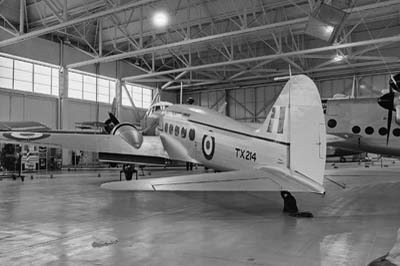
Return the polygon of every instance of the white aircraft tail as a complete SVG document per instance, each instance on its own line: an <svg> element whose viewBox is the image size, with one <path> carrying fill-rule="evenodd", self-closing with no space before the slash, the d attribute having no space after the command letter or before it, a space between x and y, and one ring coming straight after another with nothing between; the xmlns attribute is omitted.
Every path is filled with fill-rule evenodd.
<svg viewBox="0 0 400 266"><path fill-rule="evenodd" d="M287 166L291 176L308 185L316 192L323 193L324 189L322 185L324 173L326 152L326 136L325 121L320 96L317 88L313 81L308 77L304 75L297 75L291 77L284 87L281 93L274 104L263 125L256 131L277 142L288 146L287 153Z"/></svg>

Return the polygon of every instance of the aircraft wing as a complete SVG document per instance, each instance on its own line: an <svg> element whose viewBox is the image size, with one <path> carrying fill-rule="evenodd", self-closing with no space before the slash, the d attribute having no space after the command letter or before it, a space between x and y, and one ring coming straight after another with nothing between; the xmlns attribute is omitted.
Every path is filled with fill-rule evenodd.
<svg viewBox="0 0 400 266"><path fill-rule="evenodd" d="M273 168L263 168L261 169L256 169L233 171L218 173L209 173L160 178L154 178L138 180L110 182L101 185L102 188L113 190L138 191L280 191L285 190L297 192L312 192L323 193L323 187L316 188L308 183L298 178Z"/></svg>
<svg viewBox="0 0 400 266"><path fill-rule="evenodd" d="M27 131L25 130L34 131L46 131L51 129L48 127L38 122L30 121L1 121L0 124L0 130L14 130Z"/></svg>
<svg viewBox="0 0 400 266"><path fill-rule="evenodd" d="M82 132L78 133L72 132L49 131L39 132L9 131L2 131L0 134L0 141L11 143L29 143L47 145L60 145L64 148L95 152L112 153L157 157L168 158L160 139L158 136L147 136L143 138L143 143L139 149L134 148L117 135L99 134L95 134L91 132Z"/></svg>

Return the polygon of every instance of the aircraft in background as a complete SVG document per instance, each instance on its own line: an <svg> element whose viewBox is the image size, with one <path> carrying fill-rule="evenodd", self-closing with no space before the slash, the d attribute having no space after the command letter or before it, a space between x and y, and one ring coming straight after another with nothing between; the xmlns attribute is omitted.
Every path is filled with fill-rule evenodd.
<svg viewBox="0 0 400 266"><path fill-rule="evenodd" d="M348 153L355 153L366 152L387 155L400 156L400 100L399 98L400 92L399 88L400 84L400 73L389 80L390 91L379 98L360 98L338 99L330 99L325 102L325 111L327 131L327 144L334 149ZM392 120L393 112L395 112L395 125L392 129Z"/></svg>
<svg viewBox="0 0 400 266"><path fill-rule="evenodd" d="M208 191L292 191L324 193L323 184L326 146L325 125L321 102L317 88L311 79L304 75L296 75L289 79L260 128L254 129L212 110L194 105L172 105L163 111L160 119L159 136L143 136L132 124L122 123L115 126L109 135L103 134L91 135L85 134L48 132L44 133L30 132L2 132L0 138L4 141L15 140L25 142L29 141L44 144L57 144L66 147L92 151L120 153L135 156L153 156L201 164L209 168L225 172L173 177L106 183L101 187L116 190L146 190L157 191L161 190Z"/></svg>

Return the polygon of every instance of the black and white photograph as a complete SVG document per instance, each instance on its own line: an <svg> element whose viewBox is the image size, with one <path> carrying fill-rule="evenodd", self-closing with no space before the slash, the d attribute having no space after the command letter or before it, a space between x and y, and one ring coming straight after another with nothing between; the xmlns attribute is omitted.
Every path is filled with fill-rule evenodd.
<svg viewBox="0 0 400 266"><path fill-rule="evenodd" d="M0 0L0 265L15 266L126 266L400 266L400 0Z"/></svg>

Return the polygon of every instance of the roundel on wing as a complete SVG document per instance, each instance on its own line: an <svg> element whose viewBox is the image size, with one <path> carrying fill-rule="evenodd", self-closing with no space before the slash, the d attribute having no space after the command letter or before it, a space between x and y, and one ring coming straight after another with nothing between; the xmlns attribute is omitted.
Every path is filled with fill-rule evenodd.
<svg viewBox="0 0 400 266"><path fill-rule="evenodd" d="M204 156L207 160L211 160L213 157L215 149L215 138L211 136L207 135L204 135L202 141L202 151Z"/></svg>
<svg viewBox="0 0 400 266"><path fill-rule="evenodd" d="M47 134L35 132L13 132L11 133L4 133L3 136L10 139L19 140L21 141L26 140L26 141L33 140L37 140L49 137L50 135L51 134Z"/></svg>

